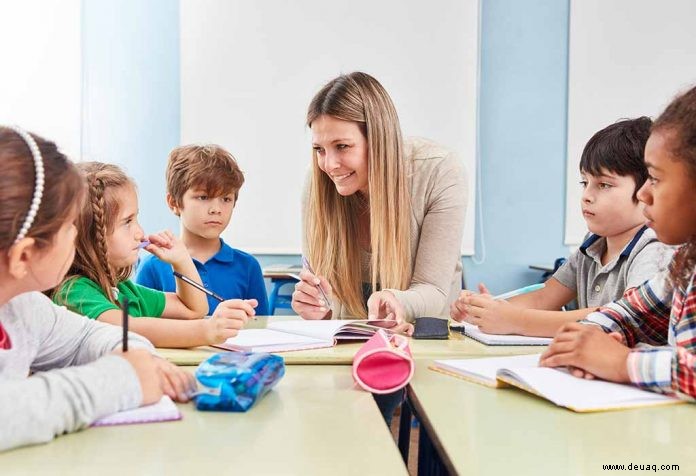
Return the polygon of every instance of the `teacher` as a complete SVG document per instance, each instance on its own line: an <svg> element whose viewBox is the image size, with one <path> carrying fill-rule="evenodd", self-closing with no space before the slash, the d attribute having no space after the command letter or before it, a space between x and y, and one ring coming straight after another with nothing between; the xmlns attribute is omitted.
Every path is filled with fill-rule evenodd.
<svg viewBox="0 0 696 476"><path fill-rule="evenodd" d="M314 272L304 268L292 297L292 309L305 319L360 318L396 320L398 332L412 334L414 319L424 316L448 317L450 304L461 290L461 246L467 198L467 187L462 166L450 152L429 140L418 138L403 139L396 110L387 92L377 80L366 73L355 72L334 78L316 94L308 108L307 123L312 135L313 161L303 203L304 253Z"/></svg>

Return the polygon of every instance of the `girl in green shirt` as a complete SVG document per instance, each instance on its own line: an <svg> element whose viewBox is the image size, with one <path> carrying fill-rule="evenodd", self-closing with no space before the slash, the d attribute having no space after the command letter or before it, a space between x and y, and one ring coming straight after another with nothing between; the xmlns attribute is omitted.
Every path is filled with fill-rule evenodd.
<svg viewBox="0 0 696 476"><path fill-rule="evenodd" d="M77 221L78 232L75 259L67 277L54 293L54 301L90 318L116 325L121 325L120 300L128 298L130 316L137 318L129 322L130 329L147 338L157 347L186 347L223 343L227 338L235 336L250 316L254 315L255 300L229 300L220 304L211 319L202 319L208 311L206 295L193 287L178 280L176 293L166 293L141 286L129 280L141 247L172 265L174 270L200 283L200 277L186 247L169 230L146 236L137 220L138 204L135 184L118 166L96 162L86 162L78 165L87 180L87 199Z"/></svg>

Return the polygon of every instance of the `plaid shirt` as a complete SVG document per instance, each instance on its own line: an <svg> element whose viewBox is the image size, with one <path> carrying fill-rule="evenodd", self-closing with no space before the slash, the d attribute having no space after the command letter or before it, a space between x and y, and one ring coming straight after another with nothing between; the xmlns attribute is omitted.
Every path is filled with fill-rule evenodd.
<svg viewBox="0 0 696 476"><path fill-rule="evenodd" d="M599 311L588 315L585 321L599 325L607 332L619 332L624 336L627 346L632 349L627 361L628 372L631 380L637 386L657 392L676 396L689 400L696 400L696 286L694 274L685 289L673 289L666 280L669 270L659 274L639 287L631 289L625 293L622 299L603 307Z"/></svg>

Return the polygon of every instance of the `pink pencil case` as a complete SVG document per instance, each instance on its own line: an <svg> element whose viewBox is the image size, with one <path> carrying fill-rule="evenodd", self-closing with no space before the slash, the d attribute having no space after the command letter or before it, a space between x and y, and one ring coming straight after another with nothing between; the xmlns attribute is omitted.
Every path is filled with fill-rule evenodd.
<svg viewBox="0 0 696 476"><path fill-rule="evenodd" d="M415 368L407 337L395 334L390 334L380 329L358 350L353 361L352 372L355 382L367 391L378 394L392 393L406 386L413 376Z"/></svg>

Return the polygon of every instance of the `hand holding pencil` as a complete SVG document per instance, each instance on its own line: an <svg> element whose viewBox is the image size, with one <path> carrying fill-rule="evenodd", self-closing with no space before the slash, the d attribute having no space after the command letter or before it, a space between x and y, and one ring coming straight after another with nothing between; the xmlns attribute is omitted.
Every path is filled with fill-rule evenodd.
<svg viewBox="0 0 696 476"><path fill-rule="evenodd" d="M299 275L301 280L295 284L295 290L292 295L292 307L294 311L304 319L317 320L326 318L331 309L332 287L324 277L316 275L306 259L303 259L303 268Z"/></svg>

